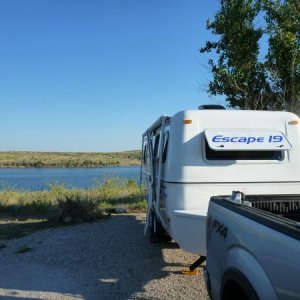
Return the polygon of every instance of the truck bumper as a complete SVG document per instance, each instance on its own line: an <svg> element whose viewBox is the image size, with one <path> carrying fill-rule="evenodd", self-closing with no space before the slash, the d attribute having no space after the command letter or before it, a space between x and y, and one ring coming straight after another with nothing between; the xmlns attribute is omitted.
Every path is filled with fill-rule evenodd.
<svg viewBox="0 0 300 300"><path fill-rule="evenodd" d="M211 287L210 282L209 274L206 268L205 267L203 273L205 284L209 298L212 299Z"/></svg>

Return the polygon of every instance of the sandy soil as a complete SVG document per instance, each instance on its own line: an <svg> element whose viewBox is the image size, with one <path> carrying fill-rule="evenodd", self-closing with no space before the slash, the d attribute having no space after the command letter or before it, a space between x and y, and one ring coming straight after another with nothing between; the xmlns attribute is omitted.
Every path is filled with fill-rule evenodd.
<svg viewBox="0 0 300 300"><path fill-rule="evenodd" d="M7 247L0 249L0 299L208 299L206 293L202 275L194 276L181 275L181 270L193 262L198 257L180 250L175 243L159 246L152 245L143 234L144 214L127 214L125 215L117 215L97 222L44 230L19 239L2 241ZM26 246L30 251L23 253L16 253L21 249L25 250Z"/></svg>

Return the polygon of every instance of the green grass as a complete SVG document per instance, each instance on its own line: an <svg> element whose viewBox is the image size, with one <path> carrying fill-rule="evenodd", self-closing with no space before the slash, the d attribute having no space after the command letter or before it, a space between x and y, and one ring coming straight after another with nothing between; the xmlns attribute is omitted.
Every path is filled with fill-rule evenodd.
<svg viewBox="0 0 300 300"><path fill-rule="evenodd" d="M83 153L63 152L0 152L0 168L9 167L79 167L90 167L113 166L121 166L138 165L140 162L140 151L134 151L117 152L101 153L89 153L81 152Z"/></svg>
<svg viewBox="0 0 300 300"><path fill-rule="evenodd" d="M40 191L30 192L7 189L0 192L0 240L5 239L24 236L34 231L53 226L57 226L61 224L82 222L83 221L90 221L107 216L106 212L110 211L113 208L120 207L125 208L130 211L146 211L146 201L137 184L134 180L122 180L117 177L115 178L109 178L102 184L96 183L94 187L89 189L69 189L62 185L52 184L49 191Z"/></svg>

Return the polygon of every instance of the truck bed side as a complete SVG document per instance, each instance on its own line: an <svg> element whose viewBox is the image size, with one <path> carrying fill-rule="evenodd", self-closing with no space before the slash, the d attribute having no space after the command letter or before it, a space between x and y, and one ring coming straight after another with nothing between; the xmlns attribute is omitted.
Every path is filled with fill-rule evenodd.
<svg viewBox="0 0 300 300"><path fill-rule="evenodd" d="M212 197L209 207L208 214L207 239L207 269L209 273L213 295L215 299L220 299L222 290L224 275L229 270L238 270L249 282L257 294L260 299L300 299L300 287L299 283L300 273L299 252L300 254L300 229L297 222L257 209L243 205L238 205L228 201L224 200L224 197Z"/></svg>

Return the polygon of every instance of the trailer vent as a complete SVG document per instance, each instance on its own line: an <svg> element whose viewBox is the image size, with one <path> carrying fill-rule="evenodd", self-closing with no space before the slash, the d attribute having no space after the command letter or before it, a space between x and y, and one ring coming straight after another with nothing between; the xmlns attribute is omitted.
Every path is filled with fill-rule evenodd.
<svg viewBox="0 0 300 300"><path fill-rule="evenodd" d="M199 108L197 109L202 110L213 110L211 109L216 110L225 110L225 107L221 105L202 105L197 107Z"/></svg>

